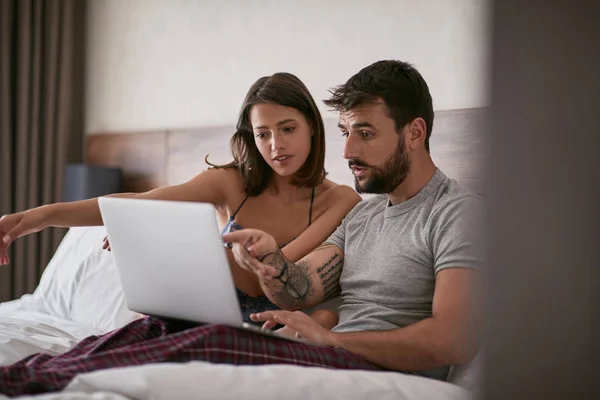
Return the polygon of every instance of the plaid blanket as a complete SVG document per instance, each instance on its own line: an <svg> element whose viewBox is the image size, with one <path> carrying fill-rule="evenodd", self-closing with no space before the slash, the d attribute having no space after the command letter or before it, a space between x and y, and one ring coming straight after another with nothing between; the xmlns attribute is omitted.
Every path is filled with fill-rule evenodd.
<svg viewBox="0 0 600 400"><path fill-rule="evenodd" d="M108 368L163 362L185 362L194 360L241 365L257 364L293 364L303 366L322 367L342 369L354 369L377 370L381 369L358 356L341 349L315 346L283 340L221 325L209 325L193 326L146 317L135 321L122 328L100 336L92 336L83 340L71 350L61 355L36 354L28 357L10 366L0 368L0 392L10 396L56 391L63 389L77 374Z"/></svg>

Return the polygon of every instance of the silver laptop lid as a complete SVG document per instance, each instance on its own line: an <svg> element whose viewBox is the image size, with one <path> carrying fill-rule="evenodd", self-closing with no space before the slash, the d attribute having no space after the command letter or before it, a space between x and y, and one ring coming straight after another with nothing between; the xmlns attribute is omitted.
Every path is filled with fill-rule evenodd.
<svg viewBox="0 0 600 400"><path fill-rule="evenodd" d="M211 204L102 197L98 201L123 289L126 303L130 310L150 315L198 322L242 326L242 317L224 247L218 227L215 208Z"/></svg>

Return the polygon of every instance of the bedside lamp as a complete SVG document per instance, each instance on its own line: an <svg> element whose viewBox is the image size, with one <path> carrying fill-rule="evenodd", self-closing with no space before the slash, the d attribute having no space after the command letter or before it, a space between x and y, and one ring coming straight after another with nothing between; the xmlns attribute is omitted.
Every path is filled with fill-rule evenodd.
<svg viewBox="0 0 600 400"><path fill-rule="evenodd" d="M68 202L83 200L115 193L121 192L122 173L121 169L113 167L102 166L81 164L68 164L65 169L65 176L63 201Z"/></svg>

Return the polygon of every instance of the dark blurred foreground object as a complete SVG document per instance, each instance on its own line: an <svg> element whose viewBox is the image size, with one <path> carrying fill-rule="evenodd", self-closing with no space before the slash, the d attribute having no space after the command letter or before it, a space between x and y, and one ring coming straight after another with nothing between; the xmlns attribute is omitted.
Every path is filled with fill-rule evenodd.
<svg viewBox="0 0 600 400"><path fill-rule="evenodd" d="M600 248L599 243L600 207L600 144L598 107L600 99L600 1L560 0L541 2L513 0L495 0L493 4L492 82L490 152L490 223L491 233L488 275L488 328L485 353L485 400L600 400L600 380L598 373L600 354Z"/></svg>

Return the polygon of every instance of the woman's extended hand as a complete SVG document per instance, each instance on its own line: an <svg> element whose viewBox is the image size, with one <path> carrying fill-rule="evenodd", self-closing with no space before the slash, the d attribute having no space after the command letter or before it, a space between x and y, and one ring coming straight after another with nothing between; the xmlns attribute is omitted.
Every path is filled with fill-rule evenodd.
<svg viewBox="0 0 600 400"><path fill-rule="evenodd" d="M42 208L37 208L22 212L7 215L0 217L0 265L7 265L10 261L8 255L8 247L17 239L28 234L40 231L45 227L44 221L47 219L45 213Z"/></svg>

